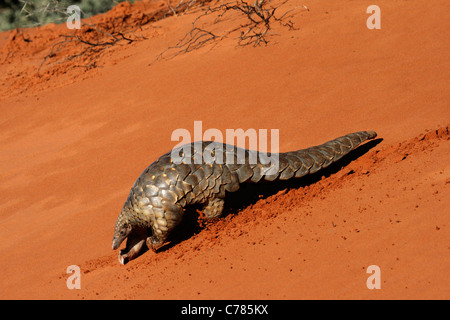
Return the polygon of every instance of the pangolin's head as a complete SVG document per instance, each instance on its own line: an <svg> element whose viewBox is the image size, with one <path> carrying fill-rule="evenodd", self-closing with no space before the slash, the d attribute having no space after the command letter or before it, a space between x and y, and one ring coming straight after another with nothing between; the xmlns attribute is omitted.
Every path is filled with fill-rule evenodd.
<svg viewBox="0 0 450 320"><path fill-rule="evenodd" d="M116 221L113 238L112 243L112 249L114 250L118 249L121 244L130 234L132 230L132 225L129 220L126 213L126 208L124 207L118 217Z"/></svg>

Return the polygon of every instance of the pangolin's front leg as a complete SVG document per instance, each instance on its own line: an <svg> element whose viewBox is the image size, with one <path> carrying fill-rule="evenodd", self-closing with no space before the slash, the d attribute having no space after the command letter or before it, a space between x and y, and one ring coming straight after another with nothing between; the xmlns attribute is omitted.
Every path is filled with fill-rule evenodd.
<svg viewBox="0 0 450 320"><path fill-rule="evenodd" d="M157 219L156 223L153 227L153 235L146 238L146 243L148 248L154 251L158 249L163 246L168 236L175 227L181 222L182 214L176 212L172 212L168 211L170 212L165 212L164 219ZM211 219L220 217L222 215L224 207L224 200L220 198L213 198L207 202L203 209L203 213L207 219Z"/></svg>
<svg viewBox="0 0 450 320"><path fill-rule="evenodd" d="M184 213L184 209L177 203L175 199L171 199L168 197L161 199L161 206L162 210L158 212L156 218L152 224L151 228L152 230L152 235L146 238L146 242L147 246L150 250L155 251L164 245L167 238L172 231L181 221Z"/></svg>
<svg viewBox="0 0 450 320"><path fill-rule="evenodd" d="M138 256L142 249L146 239L146 234L142 231L140 232L134 232L128 236L126 245L125 249L121 250L120 250L118 258L121 264L125 264L131 260L132 260Z"/></svg>

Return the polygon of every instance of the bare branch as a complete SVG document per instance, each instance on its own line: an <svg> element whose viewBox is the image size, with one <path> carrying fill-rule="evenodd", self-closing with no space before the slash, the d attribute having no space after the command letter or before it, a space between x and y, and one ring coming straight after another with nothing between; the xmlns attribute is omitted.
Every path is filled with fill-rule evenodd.
<svg viewBox="0 0 450 320"><path fill-rule="evenodd" d="M252 4L242 0L236 0L238 1L222 3L207 7L203 9L203 13L197 16L192 23L192 27L176 45L168 48L159 54L154 61L149 64L150 65L159 60L164 59L170 59L182 53L186 53L195 49L199 49L209 43L229 37L232 34L239 32L237 39L239 46L244 46L251 45L255 46L266 45L269 43L269 36L275 35L271 30L274 22L278 23L281 27L286 27L290 30L295 30L295 26L291 19L294 13L299 7L297 6L287 11L278 17L276 13L278 9L288 2L288 0L284 1L276 7L270 5L270 0L255 0ZM230 12L237 12L246 21L218 34L204 29L198 26L203 18L210 15L215 15L214 24L216 24L223 20L224 16ZM173 14L176 15L180 6L189 3L195 2L197 0L191 0L186 3L182 1L174 8L168 7L173 10ZM303 5L303 8L309 11L307 7Z"/></svg>

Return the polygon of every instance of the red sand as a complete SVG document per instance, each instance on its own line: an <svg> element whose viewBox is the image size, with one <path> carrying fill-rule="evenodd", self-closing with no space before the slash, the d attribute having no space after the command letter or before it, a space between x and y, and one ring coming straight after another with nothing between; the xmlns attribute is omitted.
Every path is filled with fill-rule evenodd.
<svg viewBox="0 0 450 320"><path fill-rule="evenodd" d="M299 7L293 19L298 30L277 27L268 47L238 47L233 38L148 66L161 51L174 44L188 31L196 14L180 15L145 24L135 31L148 39L127 44L124 40L105 52L97 61L99 68L84 69L63 61L65 55L78 53L78 46L72 43L37 70L60 34L67 32L62 25L0 33L0 142L0 214L1 298L38 299L47 298L66 299L306 299L375 299L450 298L450 214L450 158L449 119L450 47L446 31L449 27L449 1L380 1L382 30L366 29L368 1L304 1L310 12ZM302 181L280 187L255 202L245 202L246 189L237 196L231 213L212 224L203 222L184 239L157 254L148 252L124 266L118 264L117 251L110 250L114 223L132 184L145 167L176 145L169 138L176 127L192 131L194 119L203 121L203 129L280 128L280 152L312 146L353 131L374 129L383 140L370 145L336 169L327 171L322 179ZM159 20L164 4L144 1L133 6L122 4L93 21L132 29L152 16ZM81 267L81 290L68 290L66 269L70 264ZM381 290L368 290L366 267L377 264L381 270ZM287 10L300 3L292 1L285 5ZM232 14L222 24L231 23ZM253 192L268 192L267 187Z"/></svg>

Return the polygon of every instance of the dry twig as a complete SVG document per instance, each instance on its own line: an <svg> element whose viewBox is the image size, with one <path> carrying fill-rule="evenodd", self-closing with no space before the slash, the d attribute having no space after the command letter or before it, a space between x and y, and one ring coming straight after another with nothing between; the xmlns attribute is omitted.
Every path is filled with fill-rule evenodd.
<svg viewBox="0 0 450 320"><path fill-rule="evenodd" d="M170 59L180 54L189 52L193 50L198 49L214 41L223 39L235 33L240 33L237 37L239 47L250 45L256 46L265 45L269 43L269 36L276 35L271 31L274 23L278 23L280 26L289 28L289 30L295 30L294 22L291 19L298 6L291 9L279 16L276 15L277 11L289 0L282 1L276 8L270 4L270 0L257 0L253 3L249 3L243 0L218 4L202 9L203 13L196 17L192 23L192 28L177 44L168 48L159 54L156 58L150 65L159 60L164 59ZM227 30L220 32L214 32L201 27L199 25L204 17L215 14L216 16L213 24L217 24L224 19L225 14L237 11L244 21ZM176 15L178 6L173 9L173 14ZM179 5L183 4L183 0L181 0ZM304 6L302 7L309 11L309 9Z"/></svg>
<svg viewBox="0 0 450 320"><path fill-rule="evenodd" d="M55 57L64 47L71 43L80 43L82 46L79 52L67 56L62 60L54 62L54 64L59 64L79 58L83 58L86 62L85 64L77 65L73 65L73 67L82 67L87 69L99 67L96 61L101 54L109 48L115 45L121 41L127 41L129 44L138 40L148 39L142 35L130 34L125 34L124 32L118 31L109 32L94 24L90 24L84 21L80 21L84 28L83 32L75 31L70 34L58 35L65 40L63 40L54 44L49 52L42 61L38 69L38 75L41 69L48 59ZM91 31L95 33L95 36L90 36Z"/></svg>

